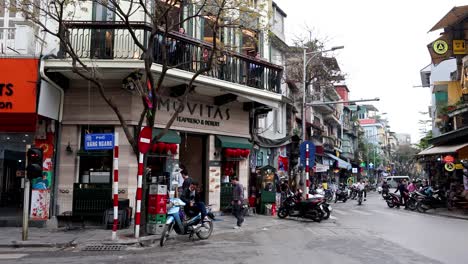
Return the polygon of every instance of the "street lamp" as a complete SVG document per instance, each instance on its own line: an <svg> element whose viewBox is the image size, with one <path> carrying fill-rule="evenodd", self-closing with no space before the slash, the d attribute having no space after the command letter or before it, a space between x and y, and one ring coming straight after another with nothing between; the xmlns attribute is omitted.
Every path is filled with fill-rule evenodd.
<svg viewBox="0 0 468 264"><path fill-rule="evenodd" d="M307 53L307 49L305 46L303 49L303 101L302 108L303 106L302 113L302 137L303 143L306 139L306 68L313 58L317 57L316 56L325 52L337 50L342 49L345 47L343 46L335 46L328 50L324 50L311 52ZM308 60L307 59L307 55L311 55L309 54L313 54Z"/></svg>

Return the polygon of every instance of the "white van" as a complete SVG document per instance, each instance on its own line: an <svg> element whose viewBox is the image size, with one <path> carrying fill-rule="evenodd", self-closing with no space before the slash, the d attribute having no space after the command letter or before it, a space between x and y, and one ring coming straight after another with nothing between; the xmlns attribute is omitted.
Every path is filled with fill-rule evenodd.
<svg viewBox="0 0 468 264"><path fill-rule="evenodd" d="M409 184L410 178L409 176L388 176L383 178L383 179L387 181L387 182L391 188L397 188L401 180L406 180Z"/></svg>

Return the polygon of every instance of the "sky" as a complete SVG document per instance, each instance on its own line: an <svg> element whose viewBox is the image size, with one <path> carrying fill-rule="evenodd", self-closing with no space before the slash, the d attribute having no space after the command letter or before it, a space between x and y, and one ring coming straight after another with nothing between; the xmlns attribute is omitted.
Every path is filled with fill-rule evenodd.
<svg viewBox="0 0 468 264"><path fill-rule="evenodd" d="M421 85L419 71L430 63L430 57L426 45L436 39L441 31L427 33L443 16L455 6L468 5L468 0L274 0L287 15L285 26L287 42L291 44L291 40L298 36L309 37L308 29L312 30L312 37L324 40L327 48L344 45L344 49L328 54L336 56L341 69L347 76L346 83L350 91L350 99L364 99L380 97L380 102L369 102L377 107L381 113L385 113L390 125L391 131L411 134L413 144L418 142L421 137L419 120L430 119L428 115L424 116L419 112L427 112L430 105L431 94L429 88L413 87Z"/></svg>

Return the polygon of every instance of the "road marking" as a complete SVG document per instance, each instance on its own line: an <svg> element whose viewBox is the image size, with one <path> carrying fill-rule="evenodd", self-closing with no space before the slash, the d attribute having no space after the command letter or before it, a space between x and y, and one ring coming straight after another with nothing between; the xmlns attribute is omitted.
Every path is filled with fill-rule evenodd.
<svg viewBox="0 0 468 264"><path fill-rule="evenodd" d="M335 220L339 219L338 218L334 216L330 216L330 219Z"/></svg>
<svg viewBox="0 0 468 264"><path fill-rule="evenodd" d="M373 214L365 212L353 209L354 210L350 210L352 211L359 214L367 216L371 216Z"/></svg>
<svg viewBox="0 0 468 264"><path fill-rule="evenodd" d="M17 259L23 258L24 257L28 255L29 254L0 254L0 260Z"/></svg>
<svg viewBox="0 0 468 264"><path fill-rule="evenodd" d="M339 210L333 209L333 213L334 212L338 214L344 215L348 215L350 214Z"/></svg>

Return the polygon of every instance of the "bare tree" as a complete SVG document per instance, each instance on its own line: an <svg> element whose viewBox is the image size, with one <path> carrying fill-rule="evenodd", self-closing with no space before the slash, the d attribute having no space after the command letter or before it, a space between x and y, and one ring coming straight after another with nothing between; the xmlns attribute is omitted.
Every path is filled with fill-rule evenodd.
<svg viewBox="0 0 468 264"><path fill-rule="evenodd" d="M180 67L184 64L200 63L191 59L175 64L170 64L169 45L172 41L171 35L185 23L192 22L199 18L208 18L205 22L212 32L212 41L205 44L209 52L209 56L200 64L204 66L196 70L181 95L177 97L179 106L166 125L162 132L153 138L152 143L156 142L165 134L182 111L196 80L199 76L212 70L217 58L227 48L216 41L224 28L240 28L246 25L253 25L262 15L260 11L263 7L251 8L250 1L236 0L129 0L125 1L117 0L96 0L82 1L60 0L17 0L10 3L10 7L21 11L27 20L32 21L42 31L58 39L60 44L60 55L71 60L73 72L91 83L93 88L98 90L101 97L113 111L116 115L135 154L139 154L137 139L142 126L154 127L157 108L157 101L164 91L163 83L169 70ZM117 24L126 29L140 52L145 68L145 72L136 74L139 78L130 80L141 98L143 107L136 131L136 137L131 131L129 125L122 115L120 108L106 92L106 86L99 74L100 69L91 62L83 60L70 38L72 27L70 22L74 20L80 7L85 2L90 2L104 7L116 17L116 21L100 22L104 25ZM155 59L154 46L162 43L158 64L162 64L162 69L158 76L154 76L151 69ZM189 5L194 11L180 19L175 19L172 11L176 8ZM137 30L142 28L148 32L147 43L143 42L137 35ZM144 22L132 20L139 12L143 12Z"/></svg>

